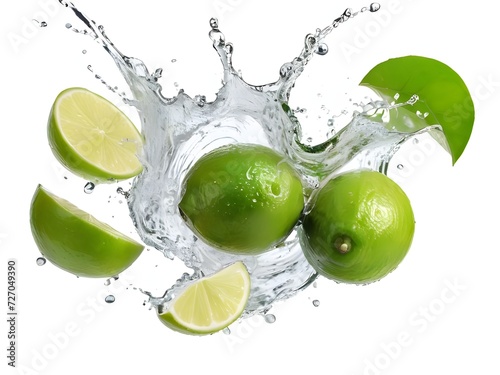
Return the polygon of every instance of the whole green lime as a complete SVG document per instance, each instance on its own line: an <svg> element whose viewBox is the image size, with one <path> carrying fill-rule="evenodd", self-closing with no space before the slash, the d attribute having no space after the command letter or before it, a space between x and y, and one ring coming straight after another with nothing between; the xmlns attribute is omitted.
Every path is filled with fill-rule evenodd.
<svg viewBox="0 0 500 375"><path fill-rule="evenodd" d="M189 171L184 181L184 193L179 205L180 212L190 227L202 240L223 251L238 254L258 254L269 250L284 240L291 232L297 223L304 206L304 199L301 178L284 156L267 147L254 144L235 144L221 147L202 156Z"/></svg>
<svg viewBox="0 0 500 375"><path fill-rule="evenodd" d="M415 226L414 214L409 199L400 186L384 174L369 170L359 170L338 175L326 183L313 198L314 204L304 219L300 235L301 243L306 258L314 269L321 275L339 282L365 284L379 280L395 269L407 254L412 242Z"/></svg>

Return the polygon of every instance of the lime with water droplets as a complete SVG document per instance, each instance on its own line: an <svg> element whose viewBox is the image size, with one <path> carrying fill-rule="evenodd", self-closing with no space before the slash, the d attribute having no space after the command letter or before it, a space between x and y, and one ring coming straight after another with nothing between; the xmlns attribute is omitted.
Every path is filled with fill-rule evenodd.
<svg viewBox="0 0 500 375"><path fill-rule="evenodd" d="M328 181L318 192L314 198L314 205L304 218L300 238L304 254L311 265L319 274L339 282L364 284L379 280L395 269L406 255L412 242L415 224L413 212L409 199L400 186L384 174L368 170L359 170L339 175Z"/></svg>
<svg viewBox="0 0 500 375"><path fill-rule="evenodd" d="M254 144L239 144L221 147L201 157L190 170L184 182L184 191L179 208L187 223L200 238L217 248L231 253L242 254L258 254L270 249L284 240L291 232L296 224L303 209L304 203L302 183L299 175L288 162L284 156L267 147Z"/></svg>

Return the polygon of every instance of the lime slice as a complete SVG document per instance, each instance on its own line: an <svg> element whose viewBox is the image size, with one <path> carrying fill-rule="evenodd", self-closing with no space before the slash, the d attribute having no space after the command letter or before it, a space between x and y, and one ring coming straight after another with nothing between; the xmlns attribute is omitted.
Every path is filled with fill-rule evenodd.
<svg viewBox="0 0 500 375"><path fill-rule="evenodd" d="M389 124L399 131L412 133L430 125L440 125L445 137L444 142L439 135L430 133L451 155L453 164L459 159L467 144L472 131L474 119L474 105L469 91L461 77L452 69L440 61L420 56L407 56L390 59L375 66L362 80L360 84L369 87L390 103L398 96L398 102L403 103L407 101L414 95L418 95L419 99L414 105L397 109L398 116L392 117Z"/></svg>
<svg viewBox="0 0 500 375"><path fill-rule="evenodd" d="M142 137L128 117L113 104L104 98L84 88L70 88L61 92L56 98L51 110L48 122L48 135L49 143L56 158L70 171L81 177L94 182L110 182L134 177L142 171L142 166L137 155L142 146Z"/></svg>
<svg viewBox="0 0 500 375"><path fill-rule="evenodd" d="M194 335L204 335L214 333L227 327L241 316L245 308L250 292L250 276L243 262L237 262L214 274L201 279L188 286L173 302L169 309L158 316L165 325L174 330L182 333Z"/></svg>
<svg viewBox="0 0 500 375"><path fill-rule="evenodd" d="M31 229L34 240L43 256L52 263L62 269L75 275L85 277L111 277L116 276L130 266L140 255L144 246L83 211L71 203L51 193L39 184L36 190L31 204L30 215Z"/></svg>

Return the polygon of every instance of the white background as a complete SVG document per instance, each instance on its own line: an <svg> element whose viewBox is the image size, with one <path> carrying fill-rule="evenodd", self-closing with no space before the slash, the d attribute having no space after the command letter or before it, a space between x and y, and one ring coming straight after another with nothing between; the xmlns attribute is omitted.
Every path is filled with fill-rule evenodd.
<svg viewBox="0 0 500 375"><path fill-rule="evenodd" d="M349 21L327 37L330 53L315 57L297 85L291 102L313 112L323 105L335 113L370 68L388 58L414 54L445 61L463 77L476 103L476 120L472 137L461 159L452 168L449 156L433 143L422 143L396 156L405 166L404 170L391 169L391 176L403 186L413 203L417 224L412 250L397 270L380 282L362 287L339 285L320 278L316 287L272 308L277 320L273 325L256 318L233 325L231 335L218 334L208 337L189 337L172 332L158 322L153 311L143 305L144 298L136 287L159 293L172 284L184 268L150 249L111 287L104 286L103 280L78 279L48 264L42 267L35 265L39 254L30 234L29 219L30 200L38 183L123 231L135 237L125 204L115 192L118 185L127 188L129 183L98 187L90 196L83 192L84 181L63 170L53 158L46 139L46 118L56 94L70 86L84 86L109 98L134 118L133 114L86 69L89 64L110 83L126 89L110 59L92 39L66 31L65 22L83 27L69 11L53 0L30 0L6 4L0 16L2 92L0 215L0 309L2 323L0 331L0 372L11 374L74 374L203 372L225 374L285 373L361 374L499 374L498 358L500 329L498 295L498 186L496 179L499 128L497 112L500 94L500 62L498 56L499 4L482 0L471 2L416 0L381 1L382 9L378 14L365 13ZM121 52L143 59L151 70L164 67L163 90L170 97L183 87L189 95L204 94L211 99L220 86L221 68L208 36L210 16L218 16L222 30L235 47L234 63L249 83L261 84L277 80L280 65L299 54L305 34L327 25L348 7L357 9L369 4L356 0L334 1L191 0L181 1L84 0L75 5L104 27ZM7 367L7 259L16 259L18 284L17 369ZM46 28L33 27L32 18L48 22ZM117 297L113 305L103 302L108 293ZM312 114L308 119L312 130L318 122Z"/></svg>

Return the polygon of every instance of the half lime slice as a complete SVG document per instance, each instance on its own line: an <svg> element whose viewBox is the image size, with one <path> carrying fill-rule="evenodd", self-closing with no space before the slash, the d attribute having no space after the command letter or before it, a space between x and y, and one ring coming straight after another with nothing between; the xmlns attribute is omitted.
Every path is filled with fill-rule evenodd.
<svg viewBox="0 0 500 375"><path fill-rule="evenodd" d="M112 103L106 99L86 89L77 87L64 90L56 98L50 113L48 123L48 135L49 143L56 158L68 169L75 174L90 181L97 182L110 182L127 179L138 175L142 170L142 165L137 157L142 147L142 139L141 135L129 118Z"/></svg>
<svg viewBox="0 0 500 375"><path fill-rule="evenodd" d="M33 238L43 256L52 263L58 267L77 276L103 278L116 276L130 266L142 253L144 246L83 211L68 201L56 196L40 185L38 185L32 200L30 212L30 221Z"/></svg>

